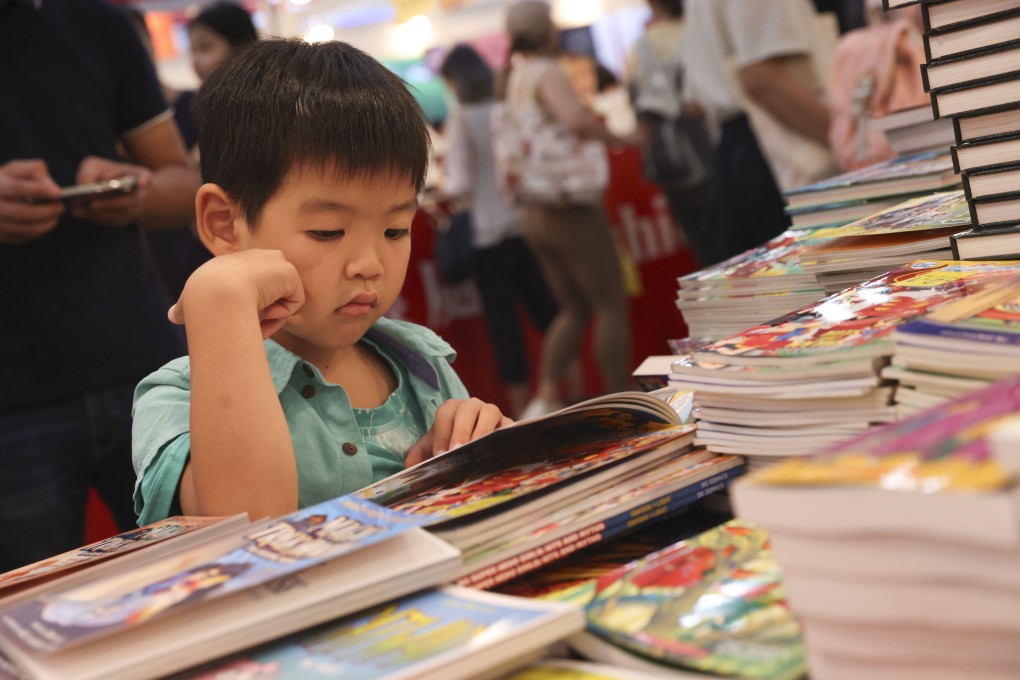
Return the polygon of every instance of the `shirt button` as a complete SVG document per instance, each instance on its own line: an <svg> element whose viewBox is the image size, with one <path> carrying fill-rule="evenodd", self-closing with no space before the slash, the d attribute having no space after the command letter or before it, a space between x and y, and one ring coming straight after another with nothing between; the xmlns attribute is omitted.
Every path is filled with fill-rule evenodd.
<svg viewBox="0 0 1020 680"><path fill-rule="evenodd" d="M314 385L304 385L301 390L301 394L304 398L308 399L314 396L316 392Z"/></svg>
<svg viewBox="0 0 1020 680"><path fill-rule="evenodd" d="M349 455L355 455L358 451L357 445L352 442L347 442L342 445L342 450L344 454Z"/></svg>
<svg viewBox="0 0 1020 680"><path fill-rule="evenodd" d="M306 377L310 378L314 377L314 373L311 367L307 364L302 364L302 369Z"/></svg>

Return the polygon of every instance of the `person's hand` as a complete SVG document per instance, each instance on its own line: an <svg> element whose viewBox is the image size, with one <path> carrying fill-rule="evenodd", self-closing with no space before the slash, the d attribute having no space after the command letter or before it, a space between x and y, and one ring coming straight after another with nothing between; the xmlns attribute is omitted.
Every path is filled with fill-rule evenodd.
<svg viewBox="0 0 1020 680"><path fill-rule="evenodd" d="M437 411L432 429L410 448L405 457L405 466L409 467L430 458L479 438L499 428L511 425L513 421L502 414L499 408L493 404L484 402L476 398L463 400L457 399L447 400Z"/></svg>
<svg viewBox="0 0 1020 680"><path fill-rule="evenodd" d="M54 229L64 211L64 206L60 199L59 187L51 177L44 161L39 159L12 160L0 166L0 244L17 244L33 240Z"/></svg>
<svg viewBox="0 0 1020 680"><path fill-rule="evenodd" d="M119 178L128 175L136 176L136 188L128 194L100 196L77 199L72 202L71 209L75 216L107 227L122 227L135 223L143 213L147 205L151 180L151 171L143 166L120 162L94 156L89 156L82 161L77 172L76 183L86 184Z"/></svg>
<svg viewBox="0 0 1020 680"><path fill-rule="evenodd" d="M190 276L178 301L168 311L169 321L181 325L187 325L187 309L193 305L213 304L221 307L235 299L240 305L249 305L258 316L263 338L268 338L283 326L303 306L305 299L303 286L297 270L280 251L272 250L252 249L215 257L204 264Z"/></svg>

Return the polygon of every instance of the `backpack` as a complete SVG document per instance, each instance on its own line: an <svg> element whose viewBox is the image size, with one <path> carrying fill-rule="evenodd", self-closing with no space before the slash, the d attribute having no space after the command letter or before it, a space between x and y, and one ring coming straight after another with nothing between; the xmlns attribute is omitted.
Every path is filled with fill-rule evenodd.
<svg viewBox="0 0 1020 680"><path fill-rule="evenodd" d="M893 157L894 153L882 132L868 129L868 118L881 116L893 111L927 104L929 100L923 89L920 66L925 60L922 38L917 30L907 20L897 19L850 31L839 40L833 60L831 74L831 95L833 111L829 132L830 147L841 169L851 170Z"/></svg>
<svg viewBox="0 0 1020 680"><path fill-rule="evenodd" d="M682 111L683 62L680 45L665 59L657 56L644 35L635 45L635 55L639 64L631 85L635 111L644 124L651 127L652 137L642 148L642 161L646 178L655 183L675 189L687 189L698 185L709 179L712 151L710 138L707 129L701 121L684 115Z"/></svg>

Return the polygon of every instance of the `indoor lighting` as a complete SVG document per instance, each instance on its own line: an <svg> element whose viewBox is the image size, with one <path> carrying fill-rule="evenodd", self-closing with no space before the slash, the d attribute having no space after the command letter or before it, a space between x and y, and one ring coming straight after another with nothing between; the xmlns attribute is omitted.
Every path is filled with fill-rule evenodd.
<svg viewBox="0 0 1020 680"><path fill-rule="evenodd" d="M314 25L305 33L304 38L306 42L312 43L327 42L333 40L335 33L333 28L329 25L320 21Z"/></svg>

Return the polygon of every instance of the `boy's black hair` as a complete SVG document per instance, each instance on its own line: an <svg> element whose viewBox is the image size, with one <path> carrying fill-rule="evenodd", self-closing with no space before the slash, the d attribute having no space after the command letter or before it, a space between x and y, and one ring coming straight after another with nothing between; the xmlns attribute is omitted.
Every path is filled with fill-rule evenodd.
<svg viewBox="0 0 1020 680"><path fill-rule="evenodd" d="M198 130L202 179L221 186L237 203L252 229L256 229L263 207L281 185L287 173L297 164L335 173L338 178L372 178L390 173L405 178L418 192L423 188L431 143L424 114L401 79L367 54L343 42L307 43L300 40L273 39L254 42L233 52L200 88L191 105Z"/></svg>
<svg viewBox="0 0 1020 680"><path fill-rule="evenodd" d="M495 94L494 74L489 66L476 50L466 44L457 44L447 55L444 59L439 70L441 76L453 84L459 101L466 104L480 103L492 100Z"/></svg>

